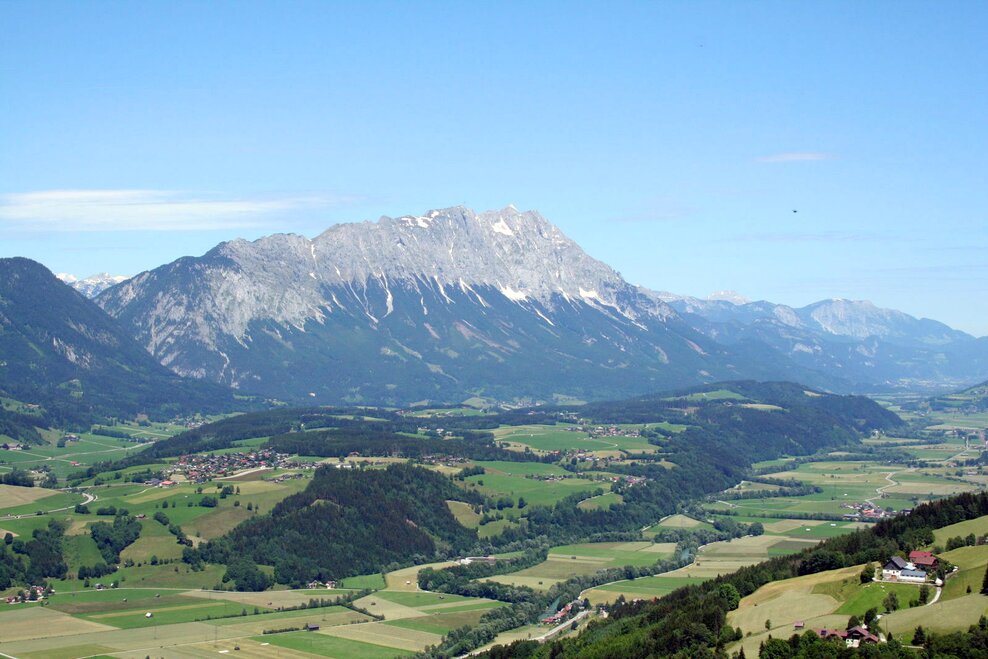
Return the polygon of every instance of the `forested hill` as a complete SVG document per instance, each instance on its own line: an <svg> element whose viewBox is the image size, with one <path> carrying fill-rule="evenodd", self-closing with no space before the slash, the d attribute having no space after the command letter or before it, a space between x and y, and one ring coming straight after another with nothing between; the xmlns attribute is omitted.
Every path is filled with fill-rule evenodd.
<svg viewBox="0 0 988 659"><path fill-rule="evenodd" d="M711 441L730 444L736 440L743 442L731 448L740 452L733 461L746 464L771 453L807 454L826 447L846 446L873 429L889 429L902 425L902 419L865 397L836 395L813 391L796 383L743 381L721 383L652 396L575 406L521 408L474 416L446 416L425 417L394 410L348 407L310 407L254 412L217 421L164 440L129 458L122 465L143 464L191 453L229 448L245 438L270 437L268 447L284 452L335 458L355 451L364 455L394 455L416 459L428 454L444 453L472 459L538 461L537 455L499 449L490 431L500 426L570 423L580 419L590 423L621 424L673 423L689 425L692 435L699 433ZM455 439L439 439L439 430L453 435Z"/></svg>
<svg viewBox="0 0 988 659"><path fill-rule="evenodd" d="M45 420L60 425L101 415L131 417L138 413L169 417L180 412L205 412L228 411L239 406L229 390L199 381L180 378L157 362L99 307L59 280L42 265L25 258L0 259L0 394L28 403L40 404Z"/></svg>
<svg viewBox="0 0 988 659"><path fill-rule="evenodd" d="M773 406L786 410L799 409L803 413L819 416L824 415L840 425L863 432L894 427L904 424L898 416L864 396L836 395L813 390L794 382L760 382L747 380L722 382L665 393L637 397L629 400L592 403L580 408L581 414L605 423L632 423L647 422L654 417L657 407L690 411L700 417L718 416L725 408L737 406L750 409L752 405Z"/></svg>
<svg viewBox="0 0 988 659"><path fill-rule="evenodd" d="M393 465L384 470L353 471L323 466L305 491L281 501L269 515L248 520L223 539L206 546L201 554L209 561L229 563L232 558L247 557L254 562L275 566L275 580L300 586L312 579L332 579L376 571L391 563L427 562L438 554L465 551L477 543L477 531L459 525L445 502L453 500L481 503L479 496L456 487L448 477L421 468L405 465Z"/></svg>

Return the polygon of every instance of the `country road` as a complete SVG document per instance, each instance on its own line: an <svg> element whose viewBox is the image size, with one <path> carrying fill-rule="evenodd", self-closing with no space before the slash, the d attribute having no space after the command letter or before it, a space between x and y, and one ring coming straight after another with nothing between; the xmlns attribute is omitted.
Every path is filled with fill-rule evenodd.
<svg viewBox="0 0 988 659"><path fill-rule="evenodd" d="M899 482L894 480L893 477L899 473L911 471L915 471L915 468L909 468L890 472L884 477L888 484L876 489L877 497L874 497L863 500L871 506L875 505L874 500L881 497L888 488L896 486L900 484Z"/></svg>
<svg viewBox="0 0 988 659"><path fill-rule="evenodd" d="M0 521L5 520L22 519L36 516L38 512L15 515L9 515L0 517ZM84 501L79 503L82 505L86 505L98 499L98 496L87 492L80 493L85 497ZM48 514L72 509L78 504L73 504L73 505L41 511L44 514Z"/></svg>

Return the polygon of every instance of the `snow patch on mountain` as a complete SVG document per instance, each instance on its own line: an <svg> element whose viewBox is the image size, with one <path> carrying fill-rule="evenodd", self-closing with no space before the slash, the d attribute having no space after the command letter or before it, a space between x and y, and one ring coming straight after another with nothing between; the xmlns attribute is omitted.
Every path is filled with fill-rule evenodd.
<svg viewBox="0 0 988 659"><path fill-rule="evenodd" d="M123 275L113 275L104 272L92 275L83 279L80 279L74 275L69 273L60 273L56 274L57 278L81 293L88 298L93 298L105 290L130 278L129 276Z"/></svg>

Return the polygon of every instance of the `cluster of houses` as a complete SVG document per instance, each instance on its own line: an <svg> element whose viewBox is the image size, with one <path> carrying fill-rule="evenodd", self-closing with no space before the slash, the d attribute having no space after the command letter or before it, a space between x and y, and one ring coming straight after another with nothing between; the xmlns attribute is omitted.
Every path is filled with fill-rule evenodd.
<svg viewBox="0 0 988 659"><path fill-rule="evenodd" d="M302 466L290 459L291 455L278 453L267 449L263 449L246 453L231 453L218 455L202 454L196 454L183 456L177 461L176 468L184 475L187 480L198 483L204 482L220 476L226 476L250 469L265 468L296 468Z"/></svg>
<svg viewBox="0 0 988 659"><path fill-rule="evenodd" d="M843 519L851 521L877 521L893 515L893 513L882 508L868 503L842 503L840 507L854 511L842 515Z"/></svg>
<svg viewBox="0 0 988 659"><path fill-rule="evenodd" d="M46 590L44 586L36 586L29 586L26 590L14 595L10 595L5 598L7 604L16 604L31 601L39 601L45 599L46 595ZM48 591L53 593L55 591Z"/></svg>
<svg viewBox="0 0 988 659"><path fill-rule="evenodd" d="M459 456L441 455L426 455L421 458L421 461L426 464L441 465L449 467L456 467L461 466L470 461L467 459Z"/></svg>
<svg viewBox="0 0 988 659"><path fill-rule="evenodd" d="M564 428L565 431L587 433L591 438L612 437L623 437L636 438L641 436L639 430L622 428L613 425L607 426L574 425Z"/></svg>
<svg viewBox="0 0 988 659"><path fill-rule="evenodd" d="M26 450L30 447L25 444L15 444L3 443L0 447L4 450L10 450L17 451L22 450Z"/></svg>
<svg viewBox="0 0 988 659"><path fill-rule="evenodd" d="M314 580L307 583L307 588L312 589L326 588L327 589L335 589L338 583L334 580L328 580L324 582L316 580Z"/></svg>
<svg viewBox="0 0 988 659"><path fill-rule="evenodd" d="M908 560L898 556L892 556L882 569L882 580L887 581L914 583L926 583L930 573L935 571L938 566L938 558L930 552L916 551L911 551Z"/></svg>
<svg viewBox="0 0 988 659"><path fill-rule="evenodd" d="M580 600L576 599L568 603L554 614L545 617L540 620L541 624L554 625L560 623L567 619L582 608L582 604Z"/></svg>
<svg viewBox="0 0 988 659"><path fill-rule="evenodd" d="M859 625L846 630L824 629L817 630L818 636L823 639L839 639L844 641L847 647L856 648L863 644L876 644L880 642L880 638L866 629L865 627Z"/></svg>
<svg viewBox="0 0 988 659"><path fill-rule="evenodd" d="M303 479L305 476L305 474L298 472L289 473L281 474L275 477L270 479L271 482L280 483L288 480Z"/></svg>
<svg viewBox="0 0 988 659"><path fill-rule="evenodd" d="M151 479L145 480L143 484L152 487L170 487L178 484L177 482L169 479L149 478Z"/></svg>

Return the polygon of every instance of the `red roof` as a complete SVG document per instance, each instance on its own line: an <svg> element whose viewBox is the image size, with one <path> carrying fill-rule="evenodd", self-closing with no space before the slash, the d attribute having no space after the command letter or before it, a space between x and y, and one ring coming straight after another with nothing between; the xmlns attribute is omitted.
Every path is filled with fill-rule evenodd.
<svg viewBox="0 0 988 659"><path fill-rule="evenodd" d="M938 559L931 552L913 551L909 555L910 561L917 565L926 566L931 566L936 564Z"/></svg>

